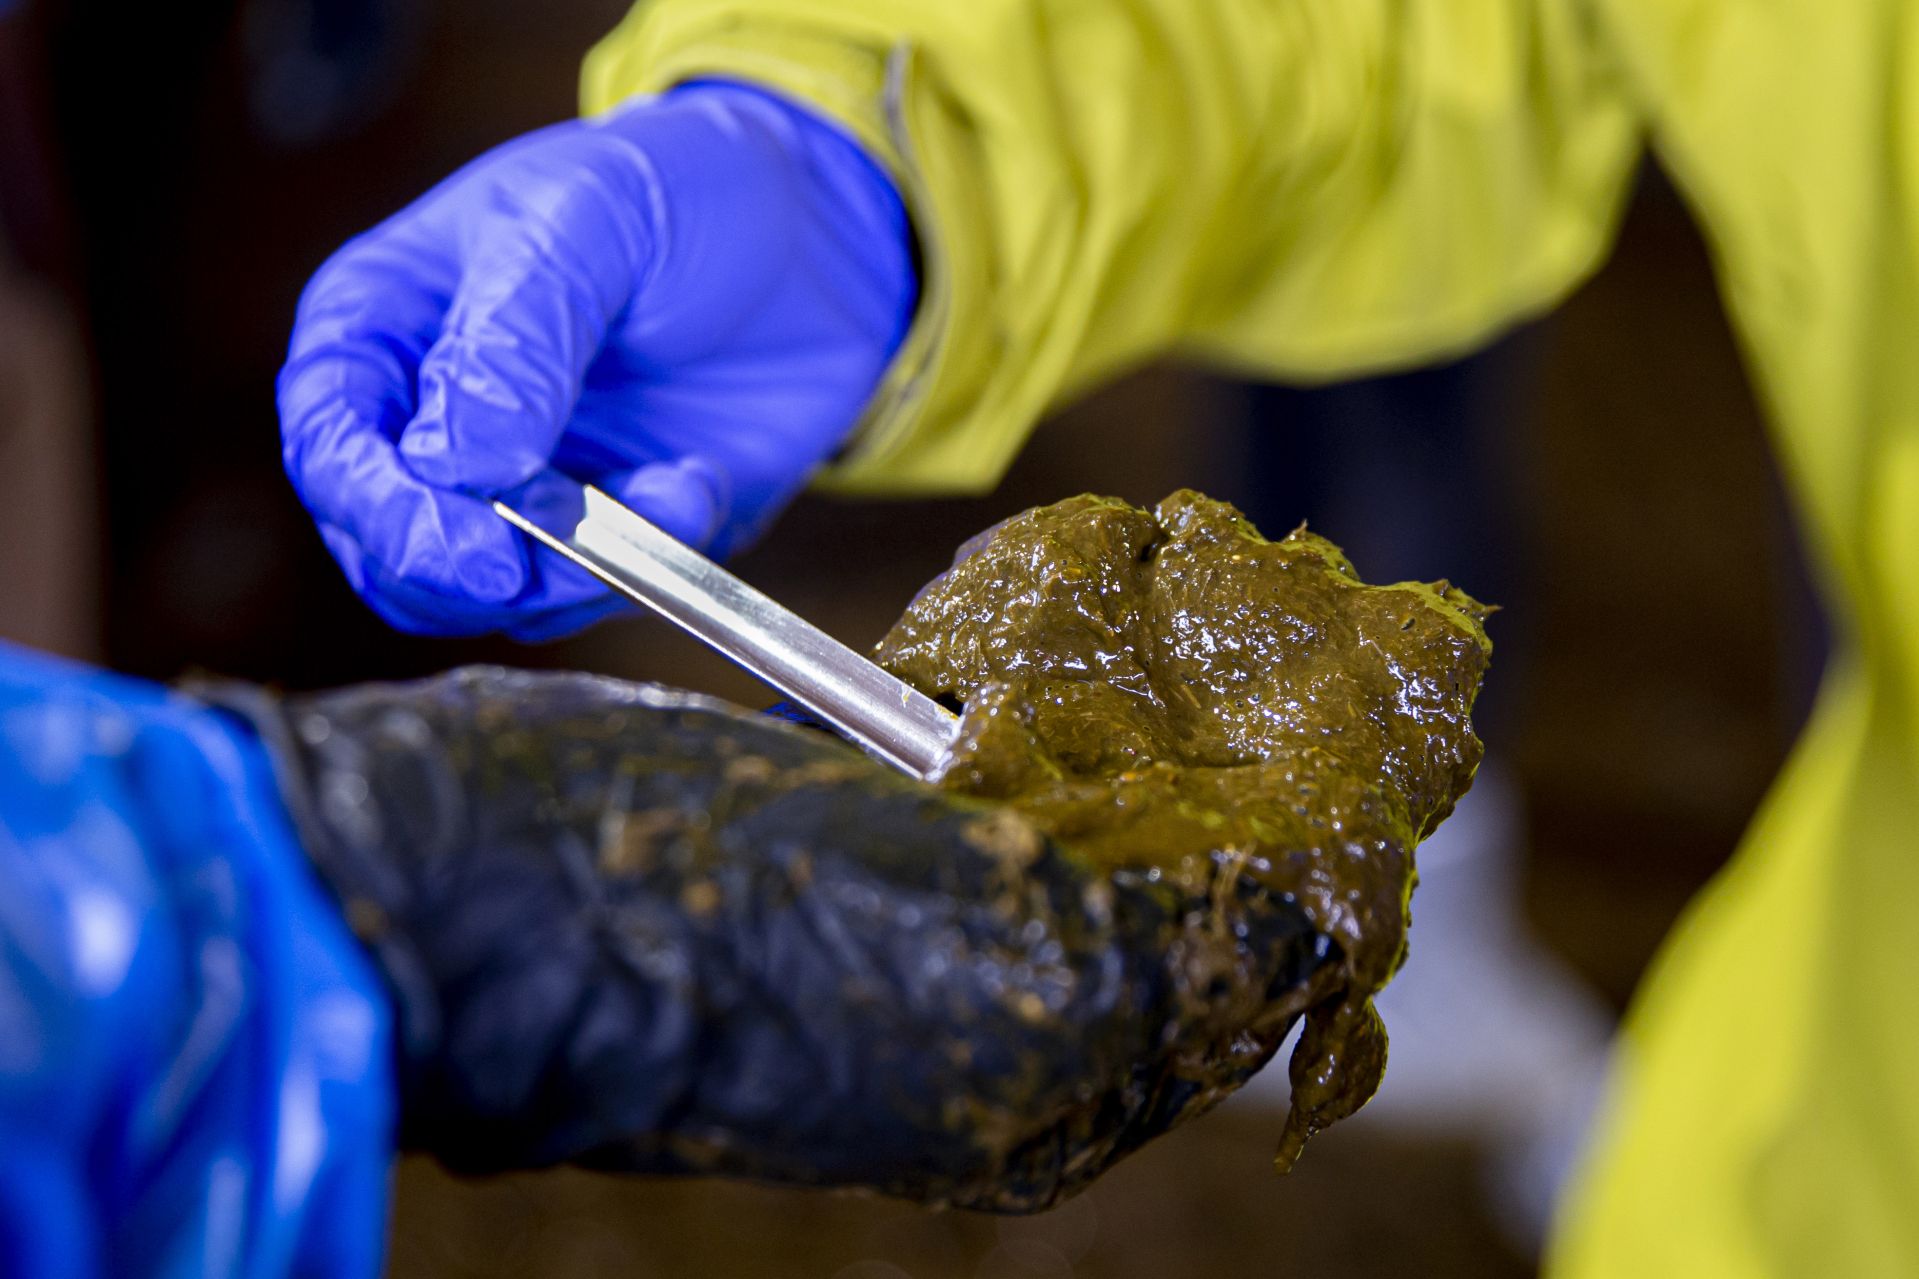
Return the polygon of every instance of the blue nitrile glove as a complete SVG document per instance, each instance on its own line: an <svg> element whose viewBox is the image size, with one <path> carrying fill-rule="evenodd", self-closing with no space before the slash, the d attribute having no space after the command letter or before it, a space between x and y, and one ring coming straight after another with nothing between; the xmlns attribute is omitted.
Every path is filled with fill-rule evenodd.
<svg viewBox="0 0 1919 1279"><path fill-rule="evenodd" d="M86 1279L90 1276L225 1276L372 1279L380 1269L395 1118L389 997L298 850L259 741L233 721L157 689L0 645L0 1274L13 1279Z"/></svg>
<svg viewBox="0 0 1919 1279"><path fill-rule="evenodd" d="M468 634L497 630L532 639L571 631L619 607L602 586L514 533L479 497L506 493L549 518L579 501L576 480L597 482L682 539L722 556L752 538L841 444L867 404L908 324L916 296L909 227L898 193L851 138L800 109L750 87L712 82L689 85L604 118L553 125L484 155L396 216L348 244L314 277L303 298L279 390L286 468L353 585L388 622L419 633Z"/></svg>

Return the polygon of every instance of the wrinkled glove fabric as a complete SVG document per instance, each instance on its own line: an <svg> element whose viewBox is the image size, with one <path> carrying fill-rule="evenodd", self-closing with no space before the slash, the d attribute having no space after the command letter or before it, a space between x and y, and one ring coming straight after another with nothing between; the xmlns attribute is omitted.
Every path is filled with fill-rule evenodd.
<svg viewBox="0 0 1919 1279"><path fill-rule="evenodd" d="M348 243L314 276L301 301L278 390L285 468L352 586L388 622L418 633L545 637L573 631L621 607L599 582L526 542L481 500L502 494L550 525L578 509L580 482L597 483L686 542L722 556L754 537L854 429L909 321L917 295L907 217L892 184L848 135L774 96L740 85L698 82L600 117L550 126L480 157L394 217Z"/></svg>
<svg viewBox="0 0 1919 1279"><path fill-rule="evenodd" d="M235 703L274 741L311 851L390 979L399 1005L405 1142L469 1172L569 1161L631 1171L728 1173L796 1183L864 1187L928 1202L1010 1210L1042 1208L1249 1076L1291 1022L1288 997L1328 960L1329 946L1297 907L1226 865L1211 883L1166 884L1149 868L1097 867L1003 808L945 794L900 776L827 736L680 694L592 677L468 669L420 684L365 687L281 702L239 689Z"/></svg>
<svg viewBox="0 0 1919 1279"><path fill-rule="evenodd" d="M152 687L0 645L0 1275L28 1279L198 1275L366 1279L380 1269L394 1124L389 1002L374 967L347 931L295 842L259 743L218 714Z"/></svg>

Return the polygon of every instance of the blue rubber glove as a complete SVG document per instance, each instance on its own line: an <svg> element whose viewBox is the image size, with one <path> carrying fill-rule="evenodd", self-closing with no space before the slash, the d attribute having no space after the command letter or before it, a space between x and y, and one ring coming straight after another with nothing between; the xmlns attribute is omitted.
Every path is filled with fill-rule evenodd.
<svg viewBox="0 0 1919 1279"><path fill-rule="evenodd" d="M754 537L841 444L871 397L909 322L916 292L907 216L890 182L850 138L788 103L746 86L699 82L601 119L564 122L485 154L399 214L343 247L306 289L279 387L286 468L355 589L389 622L416 633L471 634L500 629L524 639L568 633L621 606L600 584L514 533L480 498L504 493L554 522L579 504L577 480L598 483L685 541L722 556Z"/></svg>
<svg viewBox="0 0 1919 1279"><path fill-rule="evenodd" d="M259 742L225 718L153 688L0 646L0 1274L13 1279L88 1279L93 1276L305 1276L314 1279L373 1279L381 1265L395 1109L389 998L295 843Z"/></svg>

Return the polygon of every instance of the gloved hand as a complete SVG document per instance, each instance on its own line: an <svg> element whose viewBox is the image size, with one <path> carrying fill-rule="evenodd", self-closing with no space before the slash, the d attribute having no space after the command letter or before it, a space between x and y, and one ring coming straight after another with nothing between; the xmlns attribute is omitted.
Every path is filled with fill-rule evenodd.
<svg viewBox="0 0 1919 1279"><path fill-rule="evenodd" d="M394 1122L390 1000L298 849L257 740L227 718L150 687L0 646L0 1275L21 1279L203 1275L371 1279L380 1269Z"/></svg>
<svg viewBox="0 0 1919 1279"><path fill-rule="evenodd" d="M782 100L744 86L701 82L602 118L558 124L487 153L385 223L349 243L317 273L302 299L279 392L286 469L353 586L390 623L419 633L548 636L574 630L621 606L600 584L522 539L479 498L508 493L550 521L578 503L577 480L598 483L683 540L722 556L756 535L842 442L869 400L909 321L916 294L907 216L889 181L850 138Z"/></svg>
<svg viewBox="0 0 1919 1279"><path fill-rule="evenodd" d="M1003 812L910 783L828 738L691 697L589 677L466 671L412 685L372 686L286 700L243 686L204 690L206 703L0 647L0 1270L11 1277L201 1274L371 1279L378 1267L394 1136L469 1172L572 1161L639 1172L728 1172L1013 1211L1043 1207L1244 1081L1271 1053L1335 955L1298 910L1225 866L1204 890L1177 890L1145 870L1090 865Z"/></svg>
<svg viewBox="0 0 1919 1279"><path fill-rule="evenodd" d="M1227 1094L1272 1054L1332 953L1298 908L1223 865L1202 889L1177 889L1145 868L1095 866L1044 839L1011 812L940 793L883 768L831 738L680 694L593 677L472 669L409 685L375 685L280 701L253 689L216 694L253 721L276 755L307 849L340 895L398 997L404 1142L467 1172L574 1161L626 1171L727 1173L803 1183L860 1186L928 1201L1007 1210L1039 1209L1095 1177L1121 1155Z"/></svg>

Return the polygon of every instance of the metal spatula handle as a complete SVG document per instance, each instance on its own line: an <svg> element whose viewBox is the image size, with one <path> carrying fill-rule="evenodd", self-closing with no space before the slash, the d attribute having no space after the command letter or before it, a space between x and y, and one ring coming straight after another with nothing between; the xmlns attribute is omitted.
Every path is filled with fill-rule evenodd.
<svg viewBox="0 0 1919 1279"><path fill-rule="evenodd" d="M499 514L532 538L596 575L615 589L663 615L806 708L876 756L917 777L932 778L941 769L958 728L958 719L949 711L635 513L599 489L586 487L584 515L569 537L555 535L500 501L492 503Z"/></svg>

